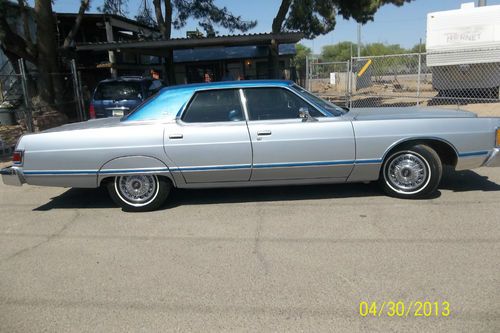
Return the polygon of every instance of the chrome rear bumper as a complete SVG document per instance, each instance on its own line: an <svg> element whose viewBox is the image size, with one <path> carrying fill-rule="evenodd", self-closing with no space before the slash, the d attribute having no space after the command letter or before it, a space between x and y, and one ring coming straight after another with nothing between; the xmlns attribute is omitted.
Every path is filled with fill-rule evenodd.
<svg viewBox="0 0 500 333"><path fill-rule="evenodd" d="M5 185L17 186L21 186L25 182L23 176L22 171L17 168L18 167L14 167L10 167L4 168L0 170L0 174L2 175L2 180Z"/></svg>
<svg viewBox="0 0 500 333"><path fill-rule="evenodd" d="M494 148L492 152L487 159L483 165L483 166L492 167L500 167L500 148Z"/></svg>

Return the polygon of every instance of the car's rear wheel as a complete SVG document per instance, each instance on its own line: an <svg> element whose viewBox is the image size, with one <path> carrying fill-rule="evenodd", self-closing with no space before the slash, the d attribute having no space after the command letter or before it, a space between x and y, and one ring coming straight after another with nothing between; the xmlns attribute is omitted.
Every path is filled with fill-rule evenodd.
<svg viewBox="0 0 500 333"><path fill-rule="evenodd" d="M114 177L113 181L107 182L107 188L113 201L123 208L125 211L138 212L149 211L157 209L164 203L171 189L171 183L166 179L153 175L131 175L129 176L120 176Z"/></svg>
<svg viewBox="0 0 500 333"><path fill-rule="evenodd" d="M414 146L403 148L391 153L385 160L383 164L379 181L382 187L388 195L395 197L413 199L430 197L436 191L441 179L442 173L442 163L437 153L431 148L425 145L414 145Z"/></svg>

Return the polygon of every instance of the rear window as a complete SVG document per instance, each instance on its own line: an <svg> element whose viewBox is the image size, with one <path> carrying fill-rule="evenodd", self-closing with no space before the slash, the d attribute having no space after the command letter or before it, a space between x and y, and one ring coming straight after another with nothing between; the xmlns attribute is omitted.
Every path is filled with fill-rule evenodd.
<svg viewBox="0 0 500 333"><path fill-rule="evenodd" d="M142 96L141 83L139 82L105 82L98 85L96 92L93 99L100 100L106 100L141 99L145 96Z"/></svg>

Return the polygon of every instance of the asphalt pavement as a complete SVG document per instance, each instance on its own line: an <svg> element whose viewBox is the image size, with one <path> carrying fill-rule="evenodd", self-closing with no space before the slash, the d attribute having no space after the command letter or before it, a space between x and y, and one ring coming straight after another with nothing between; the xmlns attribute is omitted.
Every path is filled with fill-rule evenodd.
<svg viewBox="0 0 500 333"><path fill-rule="evenodd" d="M500 332L500 168L483 168L477 170L446 174L436 198L428 200L400 200L384 196L374 184L357 184L289 187L175 191L165 209L149 213L126 213L115 207L103 190L0 186L0 332L98 332L237 331L384 332L391 331ZM407 308L419 301L439 302L439 316L415 316L414 308L409 314L390 316L379 308L400 300ZM379 311L364 317L359 314L361 301L377 302ZM448 302L450 315L441 317L444 302Z"/></svg>

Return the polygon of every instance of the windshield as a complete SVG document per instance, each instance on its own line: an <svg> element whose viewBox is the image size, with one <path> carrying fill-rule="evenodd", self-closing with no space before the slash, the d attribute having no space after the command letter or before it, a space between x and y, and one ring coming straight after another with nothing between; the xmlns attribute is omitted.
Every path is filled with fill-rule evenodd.
<svg viewBox="0 0 500 333"><path fill-rule="evenodd" d="M141 82L105 82L98 85L94 98L96 100L119 100L142 99Z"/></svg>
<svg viewBox="0 0 500 333"><path fill-rule="evenodd" d="M344 109L336 105L318 97L299 86L295 84L291 86L293 87L292 88L297 91L311 102L322 108L330 113L335 116L339 116L345 113Z"/></svg>

